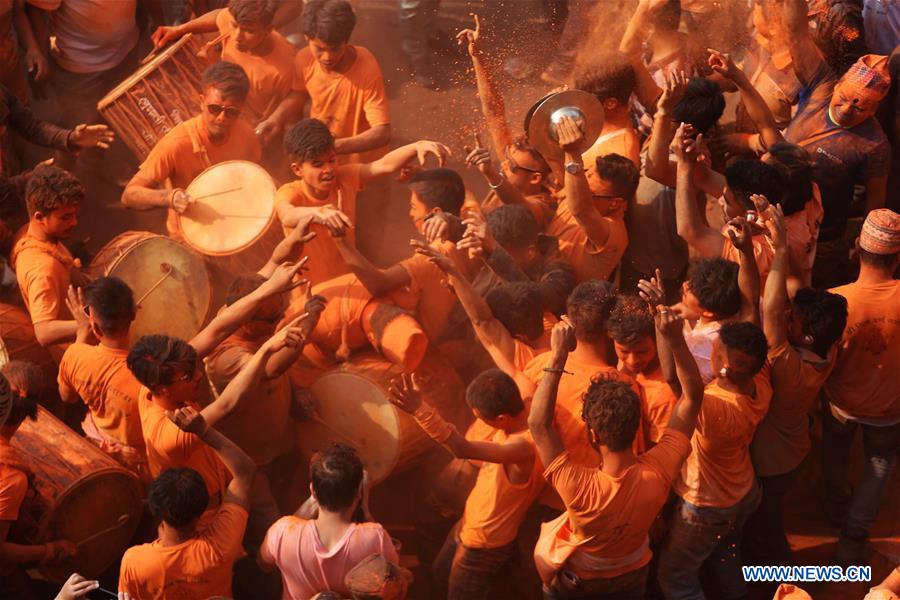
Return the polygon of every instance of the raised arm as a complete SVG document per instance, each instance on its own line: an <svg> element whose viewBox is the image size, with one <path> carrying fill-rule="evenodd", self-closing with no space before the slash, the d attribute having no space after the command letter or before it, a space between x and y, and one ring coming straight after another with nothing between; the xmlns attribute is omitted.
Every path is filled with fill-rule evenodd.
<svg viewBox="0 0 900 600"><path fill-rule="evenodd" d="M449 148L438 142L426 140L421 140L396 149L388 153L380 159L373 162L360 165L360 180L363 184L377 177L397 172L411 160L416 157L420 165L424 166L428 155L432 155L436 157L440 166L444 165L448 156L452 154Z"/></svg>
<svg viewBox="0 0 900 600"><path fill-rule="evenodd" d="M752 240L752 226L742 216L728 221L728 234L734 246L740 254L738 281L741 297L741 309L739 315L740 320L749 322L759 325L760 278Z"/></svg>
<svg viewBox="0 0 900 600"><path fill-rule="evenodd" d="M696 146L702 142L702 134L698 135L697 140L692 140L686 136L686 127L683 123L676 132L672 145L676 159L677 173L675 201L676 205L676 222L678 234L702 257L720 257L725 243L723 234L707 225L696 201L696 192L693 181L698 151Z"/></svg>
<svg viewBox="0 0 900 600"><path fill-rule="evenodd" d="M635 94L640 102L651 116L655 111L657 99L662 91L653 79L643 61L643 45L645 40L644 33L650 29L649 17L654 8L652 0L640 0L626 28L619 46L619 51L628 58L634 70L636 79Z"/></svg>
<svg viewBox="0 0 900 600"><path fill-rule="evenodd" d="M787 339L787 313L788 303L787 280L788 264L789 258L783 212L780 206L775 206L771 212L771 216L766 222L766 226L770 234L775 252L766 283L763 302L763 329L770 348L776 348L784 344Z"/></svg>
<svg viewBox="0 0 900 600"><path fill-rule="evenodd" d="M564 451L564 446L559 432L554 425L555 409L560 378L565 374L564 370L569 352L575 348L574 328L564 318L554 326L551 338L551 360L547 366L534 394L528 418L528 425L531 432L542 464L545 468Z"/></svg>
<svg viewBox="0 0 900 600"><path fill-rule="evenodd" d="M470 441L458 432L455 427L445 421L423 397L415 375L403 374L400 378L394 379L389 386L391 402L400 409L412 415L426 433L436 441L446 447L458 458L504 464L512 464L521 463L534 457L533 450L526 440L518 439L505 443Z"/></svg>
<svg viewBox="0 0 900 600"><path fill-rule="evenodd" d="M593 198L586 178L582 156L584 148L584 133L576 123L569 116L563 116L557 126L557 130L560 146L564 152L564 159L567 166L564 176L564 191L571 213L593 243L598 247L604 247L608 241L610 233L609 219L603 216L593 203ZM574 165L576 172L570 172L569 167Z"/></svg>
<svg viewBox="0 0 900 600"><path fill-rule="evenodd" d="M373 126L361 133L354 136L335 139L335 150L337 154L351 154L365 152L386 146L390 143L392 136L392 131L390 123L386 123Z"/></svg>
<svg viewBox="0 0 900 600"><path fill-rule="evenodd" d="M480 45L481 21L478 15L474 15L475 29L465 29L456 34L458 45L466 44L474 69L478 93L483 113L494 148L499 157L512 142L512 134L506 119L505 105L503 97L496 85L492 74L484 62L484 56Z"/></svg>
<svg viewBox="0 0 900 600"><path fill-rule="evenodd" d="M664 336L664 332L659 329L660 321L655 319L656 331L657 354L663 376L676 397L681 395L682 391L681 385L678 379L677 370L674 360L672 349ZM646 301L654 318L656 314L656 307L666 305L666 294L663 287L663 281L660 269L656 268L654 277L649 280L638 280L638 292L642 299Z"/></svg>
<svg viewBox="0 0 900 600"><path fill-rule="evenodd" d="M205 421L204 414L188 406L173 411L166 411L167 416L183 431L197 435L205 443L213 449L231 473L233 477L226 490L224 502L237 504L245 508L249 508L250 492L256 472L256 467L252 459L238 446Z"/></svg>
<svg viewBox="0 0 900 600"><path fill-rule="evenodd" d="M683 97L689 79L683 71L666 76L666 85L658 99L647 153L645 159L644 171L646 176L664 185L671 187L675 185L676 175L675 166L670 159L670 145L676 133L676 126L673 121L672 113L679 100Z"/></svg>
<svg viewBox="0 0 900 600"><path fill-rule="evenodd" d="M743 102L748 114L758 128L763 147L768 148L775 144L785 140L777 126L774 116L765 101L750 81L746 74L735 65L730 55L709 49L710 55L708 61L712 70L730 81L734 82L740 92Z"/></svg>
<svg viewBox="0 0 900 600"><path fill-rule="evenodd" d="M805 85L812 83L813 77L821 66L824 60L810 33L808 18L808 6L806 0L784 0L782 19L786 32L785 40L790 52L795 72L799 80Z"/></svg>
<svg viewBox="0 0 900 600"><path fill-rule="evenodd" d="M449 281L470 321L481 344L489 354L497 367L515 380L522 397L530 397L534 391L534 384L515 366L515 339L494 315L484 298L477 292L469 281L461 274L453 261L433 248L420 242L413 242L416 252L425 256L448 276Z"/></svg>
<svg viewBox="0 0 900 600"><path fill-rule="evenodd" d="M239 328L250 320L262 302L272 296L286 292L303 283L303 281L294 281L302 266L302 262L286 263L279 266L271 277L252 292L230 305L223 308L207 326L191 339L189 343L195 350L199 358L203 358L212 352L218 345Z"/></svg>
<svg viewBox="0 0 900 600"><path fill-rule="evenodd" d="M693 434L704 394L704 387L699 369L693 356L685 341L683 333L683 320L670 308L661 305L654 310L657 323L657 331L661 333L670 349L675 365L681 393L673 409L667 427L681 432L690 439Z"/></svg>
<svg viewBox="0 0 900 600"><path fill-rule="evenodd" d="M306 343L316 326L327 301L323 296L313 295L305 302L303 316L297 325L299 332L299 338L296 344L288 345L272 354L265 366L265 379L274 379L282 375L294 364L301 354Z"/></svg>

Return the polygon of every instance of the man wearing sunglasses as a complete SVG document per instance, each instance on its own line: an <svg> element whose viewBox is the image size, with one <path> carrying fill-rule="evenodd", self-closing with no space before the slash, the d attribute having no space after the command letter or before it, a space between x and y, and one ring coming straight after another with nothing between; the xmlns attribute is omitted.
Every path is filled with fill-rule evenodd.
<svg viewBox="0 0 900 600"><path fill-rule="evenodd" d="M212 65L204 71L201 82L200 114L176 126L158 142L124 190L121 199L125 206L139 210L168 208L167 230L172 237L181 237L176 214L184 212L193 200L183 191L197 175L209 167L228 160L242 160L258 162L261 156L261 149L253 129L245 119L239 118L250 89L250 82L244 70L236 64L224 61ZM166 186L166 180L171 180L171 187Z"/></svg>

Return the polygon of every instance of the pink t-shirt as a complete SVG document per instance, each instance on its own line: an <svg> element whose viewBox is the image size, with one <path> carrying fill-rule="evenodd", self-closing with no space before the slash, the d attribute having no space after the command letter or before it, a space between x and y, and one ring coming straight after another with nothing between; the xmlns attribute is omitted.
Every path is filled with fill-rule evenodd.
<svg viewBox="0 0 900 600"><path fill-rule="evenodd" d="M301 519L294 516L284 516L271 526L260 550L263 562L277 565L282 575L285 600L306 600L323 591L334 591L347 598L351 595L344 583L344 578L349 571L365 558L373 554L380 553L391 563L398 564L398 554L388 533L379 523L352 524L338 543L330 549L325 548L319 537L315 521Z"/></svg>
<svg viewBox="0 0 900 600"><path fill-rule="evenodd" d="M136 45L139 34L135 19L137 0L26 0L31 5L49 12L50 35L55 36L60 53L54 57L61 68L74 73L93 73L107 70L117 66Z"/></svg>

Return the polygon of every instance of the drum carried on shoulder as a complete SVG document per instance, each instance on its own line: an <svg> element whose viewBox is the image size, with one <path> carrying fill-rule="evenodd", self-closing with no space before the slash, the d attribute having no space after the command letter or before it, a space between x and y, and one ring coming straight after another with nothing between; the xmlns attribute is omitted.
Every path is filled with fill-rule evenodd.
<svg viewBox="0 0 900 600"><path fill-rule="evenodd" d="M69 540L79 548L74 558L59 565L43 565L40 570L47 578L57 583L65 581L72 572L78 572L89 579L97 577L118 560L127 547L138 526L142 512L142 486L137 477L69 428L45 409L39 406L37 421L24 420L12 440L12 446L28 458L33 474L34 497L26 497L10 537L12 541L39 544L57 540Z"/></svg>
<svg viewBox="0 0 900 600"><path fill-rule="evenodd" d="M123 280L132 289L137 310L130 332L132 343L144 335L160 334L189 339L199 332L205 323L212 300L211 282L203 258L186 245L167 237L148 232L130 231L118 235L99 251L86 271L91 277L114 276Z"/></svg>
<svg viewBox="0 0 900 600"><path fill-rule="evenodd" d="M207 62L198 56L203 47L203 40L197 36L187 34L167 48L107 94L97 105L97 110L107 121L115 132L142 162L159 140L174 127L199 113L200 79Z"/></svg>

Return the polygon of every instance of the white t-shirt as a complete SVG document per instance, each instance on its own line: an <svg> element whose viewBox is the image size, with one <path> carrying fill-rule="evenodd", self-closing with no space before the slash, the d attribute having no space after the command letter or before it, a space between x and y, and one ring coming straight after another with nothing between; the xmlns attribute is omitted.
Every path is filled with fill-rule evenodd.
<svg viewBox="0 0 900 600"><path fill-rule="evenodd" d="M139 35L135 20L136 0L26 0L34 7L48 11L50 35L56 36L60 55L53 55L58 65L67 71L78 73L93 73L107 70L117 66L135 46Z"/></svg>

